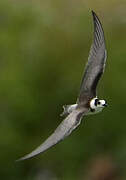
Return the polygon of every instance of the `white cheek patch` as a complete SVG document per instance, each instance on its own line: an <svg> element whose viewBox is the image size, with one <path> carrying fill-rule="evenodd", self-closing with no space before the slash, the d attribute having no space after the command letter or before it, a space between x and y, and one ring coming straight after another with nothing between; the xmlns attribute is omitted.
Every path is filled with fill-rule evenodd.
<svg viewBox="0 0 126 180"><path fill-rule="evenodd" d="M106 100L100 100L100 102L102 106L106 104L105 101Z"/></svg>
<svg viewBox="0 0 126 180"><path fill-rule="evenodd" d="M98 98L93 98L90 102L90 108L92 109L96 109L95 100Z"/></svg>

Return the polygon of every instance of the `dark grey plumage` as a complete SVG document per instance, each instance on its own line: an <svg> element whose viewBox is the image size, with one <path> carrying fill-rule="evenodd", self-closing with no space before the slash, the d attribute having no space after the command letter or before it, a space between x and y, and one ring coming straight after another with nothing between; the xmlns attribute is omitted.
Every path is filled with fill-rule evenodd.
<svg viewBox="0 0 126 180"><path fill-rule="evenodd" d="M27 159L45 151L59 142L69 135L70 135L73 130L79 125L83 116L87 115L90 109L89 104L90 100L95 97L96 97L96 88L99 80L104 70L106 58L106 54L105 43L104 34L102 26L96 14L92 11L94 26L94 38L89 55L88 61L81 84L79 97L78 97L77 101L77 105L75 109L73 109L69 110L68 114L69 114L61 123L50 137L41 145L29 154L17 160L18 161ZM65 107L65 114L67 111L69 106L68 105L66 109Z"/></svg>
<svg viewBox="0 0 126 180"><path fill-rule="evenodd" d="M96 14L92 11L94 26L94 38L93 43L90 50L89 55L88 62L87 62L83 78L81 83L80 92L77 102L78 104L82 105L86 103L88 98L92 98L96 96L96 88L99 80L104 71L105 64L106 60L106 54L105 41L103 29L101 24Z"/></svg>
<svg viewBox="0 0 126 180"><path fill-rule="evenodd" d="M29 154L17 160L18 161L27 159L32 157L38 154L43 152L49 148L53 146L62 140L70 134L71 134L71 133L80 123L84 113L85 113L89 110L85 108L86 109L79 109L75 110L65 118L65 120L61 122L61 123L54 132L45 142L32 152Z"/></svg>

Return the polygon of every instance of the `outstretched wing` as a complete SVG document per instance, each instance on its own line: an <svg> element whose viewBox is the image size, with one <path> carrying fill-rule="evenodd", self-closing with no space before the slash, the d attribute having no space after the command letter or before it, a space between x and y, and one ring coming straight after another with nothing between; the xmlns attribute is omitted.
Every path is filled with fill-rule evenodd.
<svg viewBox="0 0 126 180"><path fill-rule="evenodd" d="M65 118L65 120L61 122L61 123L50 137L41 145L29 154L17 160L18 161L19 161L31 158L31 157L36 156L36 155L45 151L59 142L69 135L70 135L73 130L80 124L82 116L84 116L84 114L88 111L87 109L83 110L75 109L77 110L75 110Z"/></svg>
<svg viewBox="0 0 126 180"><path fill-rule="evenodd" d="M93 43L91 47L88 60L82 81L80 89L80 93L78 99L78 103L83 104L86 99L87 101L87 98L91 98L95 96L96 96L96 89L98 82L101 77L101 76L104 71L106 59L106 54L105 41L103 29L99 19L98 18L96 14L92 11L94 26L94 38Z"/></svg>

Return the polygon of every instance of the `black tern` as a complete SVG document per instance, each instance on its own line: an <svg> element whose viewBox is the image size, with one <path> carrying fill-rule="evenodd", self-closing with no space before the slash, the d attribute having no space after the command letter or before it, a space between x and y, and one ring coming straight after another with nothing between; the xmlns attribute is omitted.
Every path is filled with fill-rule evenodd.
<svg viewBox="0 0 126 180"><path fill-rule="evenodd" d="M81 84L80 91L76 104L63 106L64 110L64 112L60 115L66 115L66 117L56 129L53 134L49 137L48 137L46 141L33 151L25 156L17 160L18 161L28 159L41 153L63 140L65 138L72 133L72 132L81 122L82 117L85 117L86 115L93 114L100 112L107 104L105 100L99 100L97 97L96 91L97 85L104 71L105 67L106 59L107 55L106 51L104 34L102 26L100 21L97 15L92 11L93 20L94 26L94 37L89 54L88 62L87 62L85 70Z"/></svg>

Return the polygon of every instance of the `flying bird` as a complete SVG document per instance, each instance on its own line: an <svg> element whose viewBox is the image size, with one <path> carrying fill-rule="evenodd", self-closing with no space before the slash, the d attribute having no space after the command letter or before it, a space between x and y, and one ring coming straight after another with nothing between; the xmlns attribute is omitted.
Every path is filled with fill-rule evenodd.
<svg viewBox="0 0 126 180"><path fill-rule="evenodd" d="M66 117L56 129L52 135L47 138L47 140L37 148L30 153L23 157L22 157L16 161L18 161L28 159L41 153L58 143L71 134L72 132L81 122L82 117L84 117L90 114L94 114L99 112L103 110L103 108L108 105L107 104L105 100L102 100L98 99L96 91L97 86L100 79L103 73L105 68L106 58L107 57L106 52L105 41L103 29L100 21L97 15L92 11L93 20L94 26L94 37L89 54L88 60L84 73L81 84L79 96L78 96L76 104L63 106L64 110L64 112L60 115L62 116L66 116Z"/></svg>

